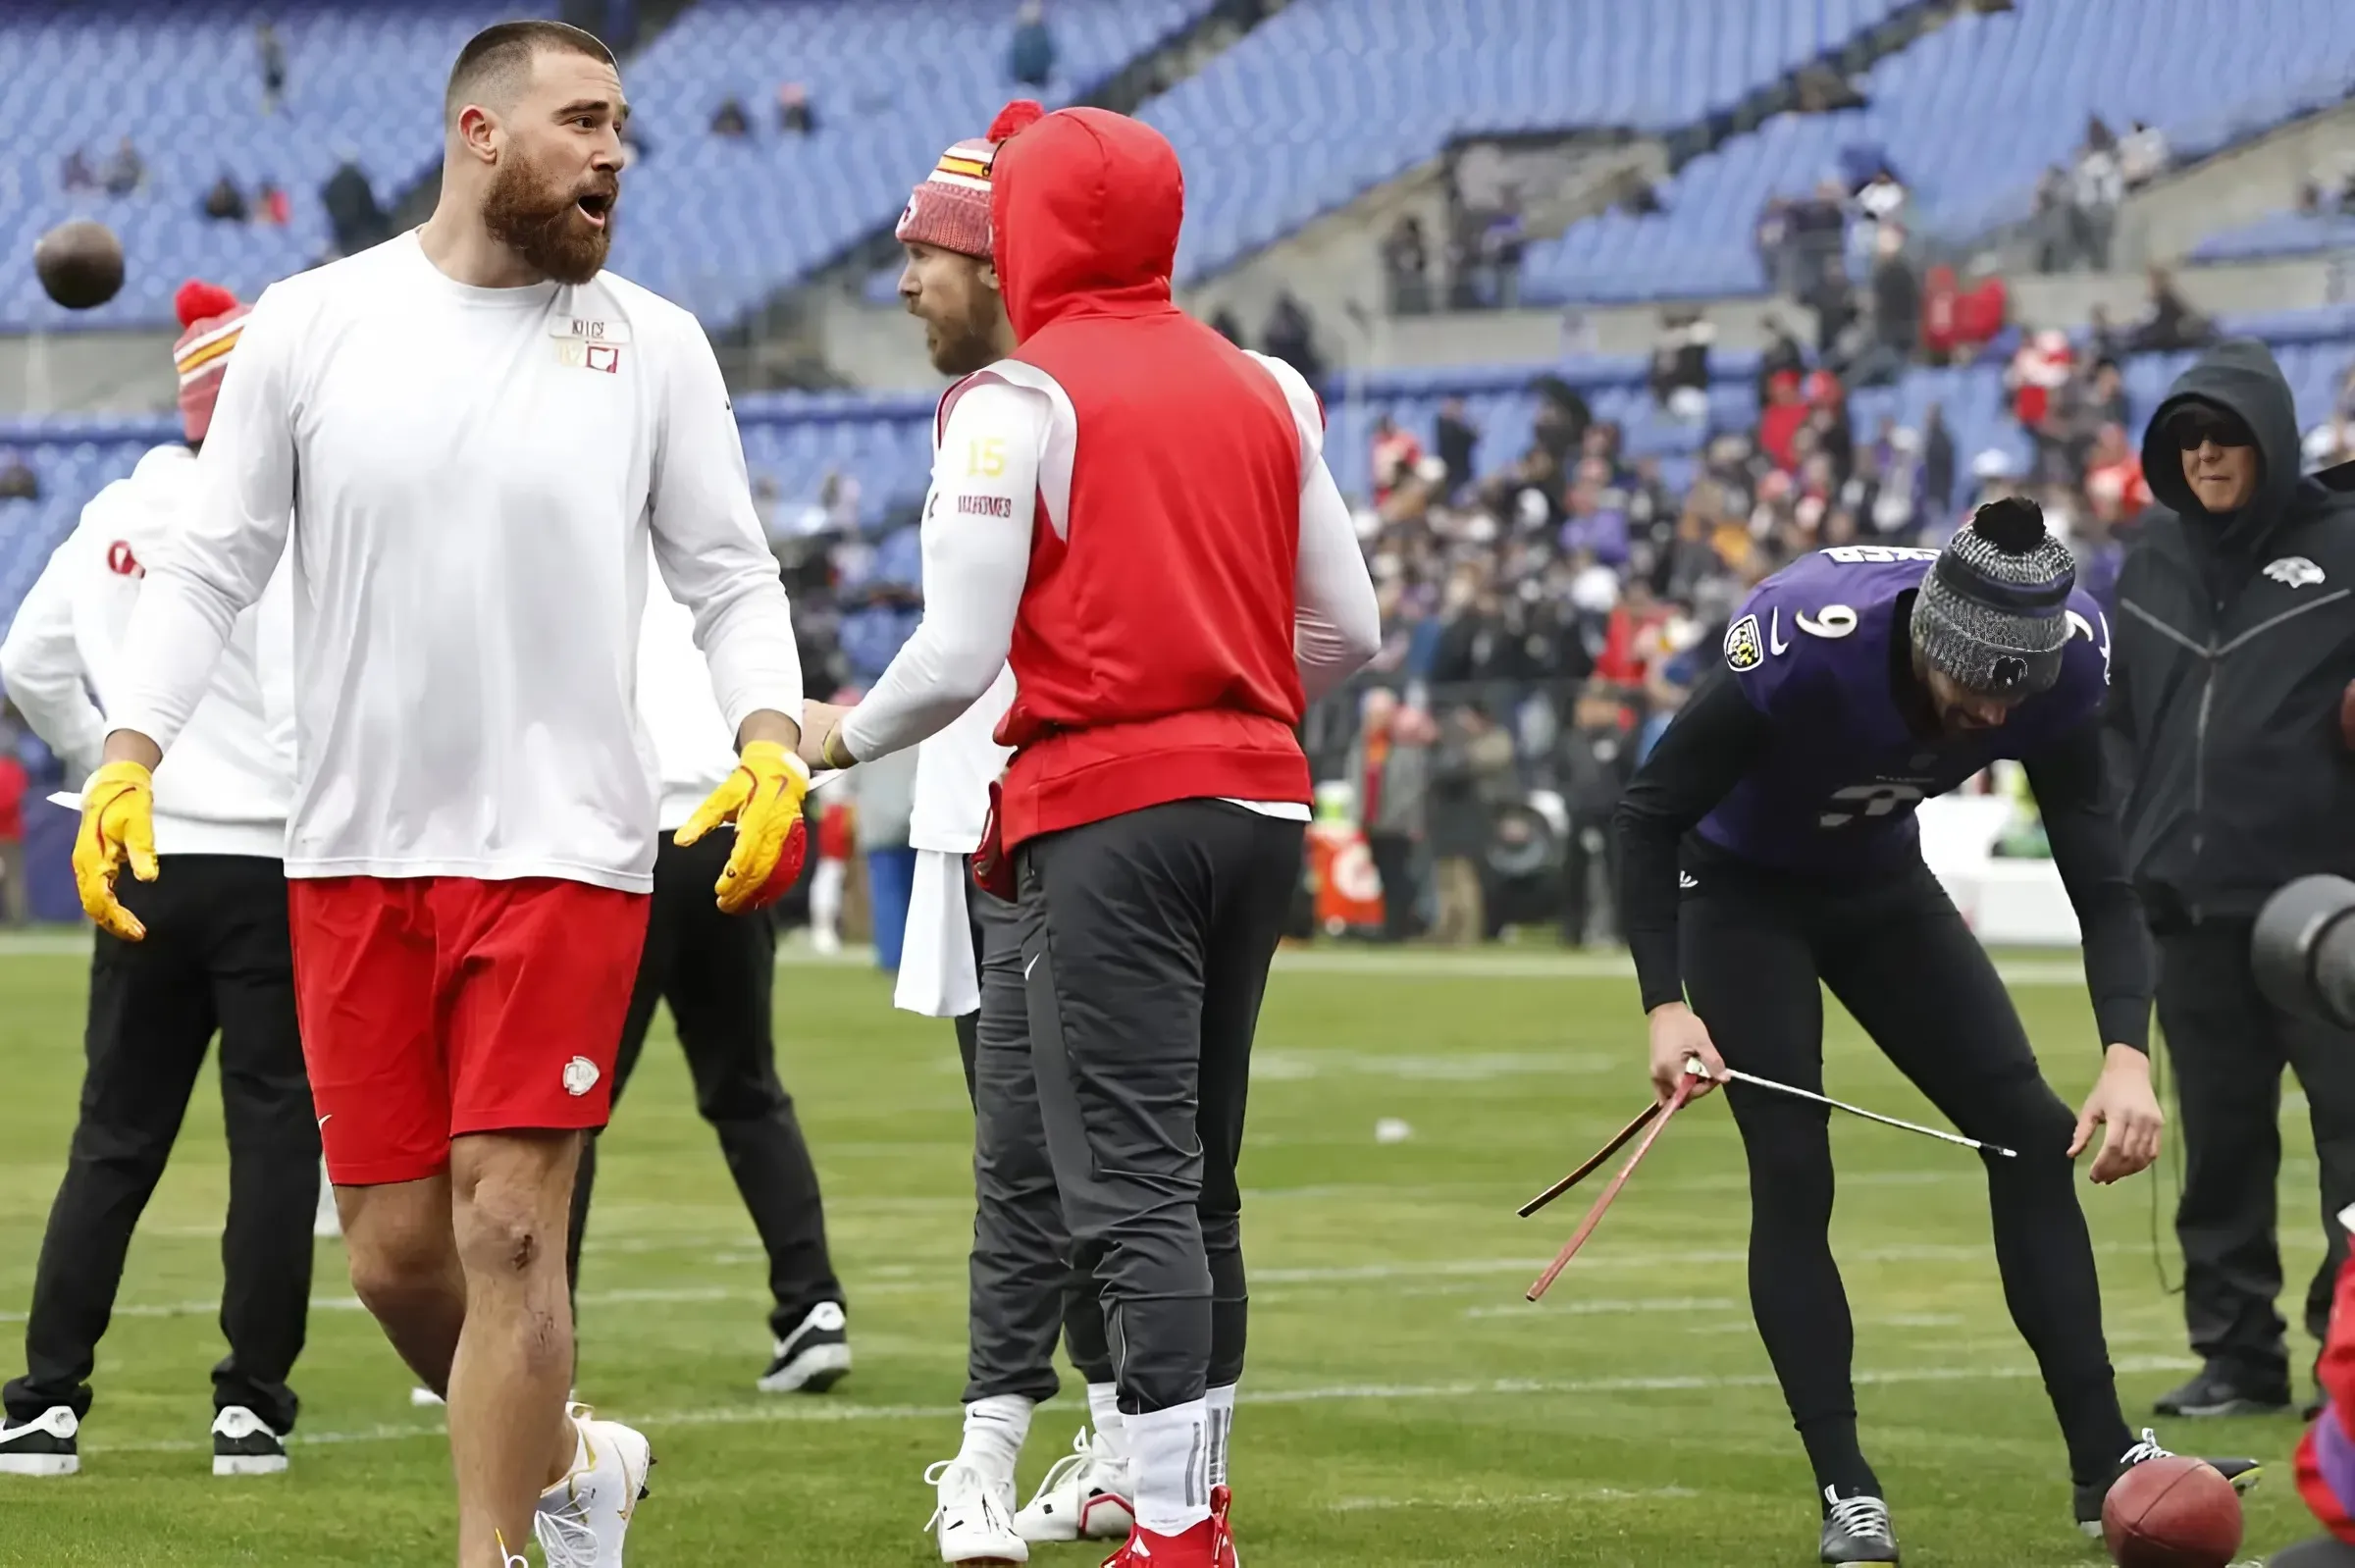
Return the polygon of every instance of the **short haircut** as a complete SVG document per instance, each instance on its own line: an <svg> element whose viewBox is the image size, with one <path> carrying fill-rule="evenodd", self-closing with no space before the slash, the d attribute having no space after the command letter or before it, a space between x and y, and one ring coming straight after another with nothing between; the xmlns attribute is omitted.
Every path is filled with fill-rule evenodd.
<svg viewBox="0 0 2355 1568"><path fill-rule="evenodd" d="M559 22L545 20L525 20L497 24L478 33L463 47L452 68L445 90L445 119L448 125L468 102L510 102L528 80L536 56L544 51L576 54L618 67L612 52L591 32Z"/></svg>

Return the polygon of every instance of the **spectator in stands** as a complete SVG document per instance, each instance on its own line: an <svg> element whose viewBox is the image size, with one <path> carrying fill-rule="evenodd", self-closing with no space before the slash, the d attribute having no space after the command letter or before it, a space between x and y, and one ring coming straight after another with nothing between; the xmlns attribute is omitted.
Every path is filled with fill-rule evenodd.
<svg viewBox="0 0 2355 1568"><path fill-rule="evenodd" d="M1533 378L1531 389L1539 398L1533 426L1533 439L1537 446L1550 456L1557 466L1567 463L1570 453L1581 446L1594 420L1592 410L1582 393L1558 376L1549 373Z"/></svg>
<svg viewBox="0 0 2355 1568"><path fill-rule="evenodd" d="M2039 178L2034 193L2029 228L2037 274L2050 275L2068 269L2075 250L2070 177L2060 165L2051 165Z"/></svg>
<svg viewBox="0 0 2355 1568"><path fill-rule="evenodd" d="M2092 509L2122 525L2130 523L2152 504L2152 492L2146 481L2140 455L2122 425L2112 421L2099 427L2087 458L2084 493Z"/></svg>
<svg viewBox="0 0 2355 1568"><path fill-rule="evenodd" d="M91 167L83 149L78 146L70 151L63 161L60 172L60 185L63 190L70 193L96 190L101 183Z"/></svg>
<svg viewBox="0 0 2355 1568"><path fill-rule="evenodd" d="M13 747L0 748L0 927L21 927L29 922L29 901L26 867L24 807L31 782L26 768Z"/></svg>
<svg viewBox="0 0 2355 1568"><path fill-rule="evenodd" d="M1804 376L1806 366L1805 353L1799 340L1778 314L1770 311L1760 317L1760 331L1766 340L1760 353L1756 375L1756 396L1761 408L1771 400L1771 390L1775 378L1780 375Z"/></svg>
<svg viewBox="0 0 2355 1568"><path fill-rule="evenodd" d="M252 216L255 221L271 227L286 227L291 222L291 204L289 194L274 181L264 180L257 192Z"/></svg>
<svg viewBox="0 0 2355 1568"><path fill-rule="evenodd" d="M0 454L0 500L37 500L40 497L40 487L37 475L19 453L11 450Z"/></svg>
<svg viewBox="0 0 2355 1568"><path fill-rule="evenodd" d="M2097 364L2106 361L2115 365L2129 348L2126 339L2117 331L2105 305L2097 301L2089 307L2085 340L2087 353Z"/></svg>
<svg viewBox="0 0 2355 1568"><path fill-rule="evenodd" d="M2093 425L2114 424L2123 427L2132 426L2131 406L2120 366L2115 359L2105 357L2095 360L2086 400L2088 417Z"/></svg>
<svg viewBox="0 0 2355 1568"><path fill-rule="evenodd" d="M2163 131L2137 119L2119 144L2120 170L2127 191L2137 190L2167 171L2170 149Z"/></svg>
<svg viewBox="0 0 2355 1568"><path fill-rule="evenodd" d="M101 176L101 183L108 193L118 197L131 195L141 187L146 178L146 167L131 137L127 135L122 137L115 152L107 162Z"/></svg>
<svg viewBox="0 0 2355 1568"><path fill-rule="evenodd" d="M285 47L272 22L265 20L256 25L255 36L263 85L263 106L266 114L275 114L283 100L288 78L288 65Z"/></svg>
<svg viewBox="0 0 2355 1568"><path fill-rule="evenodd" d="M1810 303L1826 285L1827 278L1837 278L1845 287L1844 258L1846 220L1846 191L1837 179L1821 181L1811 195L1793 201L1788 215L1792 277L1788 294Z"/></svg>
<svg viewBox="0 0 2355 1568"><path fill-rule="evenodd" d="M1824 452L1832 465L1835 477L1844 480L1853 468L1855 453L1853 427L1847 401L1847 391L1842 378L1827 369L1819 368L1806 378L1805 392L1808 408L1806 429L1812 433L1812 446Z"/></svg>
<svg viewBox="0 0 2355 1568"><path fill-rule="evenodd" d="M232 176L226 170L217 179L204 197L201 207L203 215L210 221L245 223L250 215L246 198Z"/></svg>
<svg viewBox="0 0 2355 1568"><path fill-rule="evenodd" d="M1434 753L1426 815L1437 914L1433 934L1438 943L1466 946L1487 936L1483 865L1496 810L1511 800L1514 784L1512 740L1476 701L1452 706L1445 714Z"/></svg>
<svg viewBox="0 0 2355 1568"><path fill-rule="evenodd" d="M1387 280L1391 312L1395 314L1423 314L1432 307L1429 272L1430 259L1423 227L1418 216L1411 213L1402 215L1382 241L1381 258Z"/></svg>
<svg viewBox="0 0 2355 1568"><path fill-rule="evenodd" d="M1314 327L1305 306L1288 288L1280 289L1263 333L1264 351L1290 365L1314 387L1323 381L1325 367L1315 343Z"/></svg>
<svg viewBox="0 0 2355 1568"><path fill-rule="evenodd" d="M1868 387L1892 384L1919 353L1923 302L1922 287L1907 254L1905 230L1894 221L1881 224L1874 241L1874 258L1871 280L1872 319L1870 347L1850 370L1850 379L1858 386Z"/></svg>
<svg viewBox="0 0 2355 1568"><path fill-rule="evenodd" d="M336 248L341 254L349 255L383 242L390 235L390 223L378 200L366 174L360 169L355 156L347 153L323 186L320 199L328 217Z"/></svg>
<svg viewBox="0 0 2355 1568"><path fill-rule="evenodd" d="M1444 496L1450 497L1461 494L1476 478L1475 455L1480 437L1480 430L1471 423L1461 398L1450 396L1441 403L1435 422L1434 448L1445 471Z"/></svg>
<svg viewBox="0 0 2355 1568"><path fill-rule="evenodd" d="M1635 766L1636 738L1634 716L1613 687L1598 680L1589 682L1578 696L1562 745L1563 798L1569 820L1564 855L1560 937L1564 946L1585 947L1598 914L1606 925L1612 924L1612 890L1617 884L1617 840L1610 819ZM1604 890L1599 902L1594 895L1594 880L1599 859Z"/></svg>
<svg viewBox="0 0 2355 1568"><path fill-rule="evenodd" d="M1487 214L1480 233L1478 260L1484 277L1488 280L1484 303L1502 310L1517 307L1521 265L1526 247L1526 233L1518 186L1508 184L1502 188L1497 206Z"/></svg>
<svg viewBox="0 0 2355 1568"><path fill-rule="evenodd" d="M740 96L731 93L714 111L709 128L712 134L732 139L744 138L751 133L751 122Z"/></svg>
<svg viewBox="0 0 2355 1568"><path fill-rule="evenodd" d="M1243 346L1243 329L1230 308L1222 304L1210 318L1209 325L1231 343Z"/></svg>
<svg viewBox="0 0 2355 1568"><path fill-rule="evenodd" d="M2012 396L2012 410L2016 423L2035 441L2039 456L2035 474L2042 479L2059 464L2054 452L2066 444L2066 431L2055 407L2059 392L2070 383L2074 353L2065 332L2049 330L2023 333L2021 342L2006 371L2004 381Z"/></svg>
<svg viewBox="0 0 2355 1568"><path fill-rule="evenodd" d="M1776 374L1769 383L1767 403L1761 412L1757 434L1757 446L1778 471L1788 473L1797 468L1796 439L1808 411L1802 393L1802 378L1795 372L1783 371Z"/></svg>
<svg viewBox="0 0 2355 1568"><path fill-rule="evenodd" d="M2168 270L2154 265L2147 273L2148 313L2130 336L2131 347L2141 351L2173 351L2203 346L2217 336L2213 325L2183 298Z"/></svg>
<svg viewBox="0 0 2355 1568"><path fill-rule="evenodd" d="M1370 459L1374 498L1378 507L1388 501L1395 491L1415 475L1424 456L1421 444L1413 434L1398 427L1387 413L1378 417L1372 438Z"/></svg>
<svg viewBox="0 0 2355 1568"><path fill-rule="evenodd" d="M1771 194L1761 206L1753 225L1753 250L1769 291L1779 296L1796 297L1799 286L1789 201L1780 194Z"/></svg>
<svg viewBox="0 0 2355 1568"><path fill-rule="evenodd" d="M1708 409L1709 356L1715 331L1699 310L1680 311L1664 309L1660 314L1660 333L1650 357L1647 381L1655 406L1678 420L1697 425L1706 420Z"/></svg>
<svg viewBox="0 0 2355 1568"><path fill-rule="evenodd" d="M1927 407L1922 428L1922 468L1923 494L1926 511L1923 522L1942 526L1953 506L1958 473L1958 454L1953 436L1944 416L1942 403L1934 401Z"/></svg>
<svg viewBox="0 0 2355 1568"><path fill-rule="evenodd" d="M1056 40L1044 18L1041 0L1023 0L1019 10L1009 49L1008 70L1011 78L1018 83L1043 89L1052 79L1058 55Z"/></svg>
<svg viewBox="0 0 2355 1568"><path fill-rule="evenodd" d="M1418 927L1415 860L1426 832L1432 738L1428 719L1418 710L1402 706L1396 694L1384 686L1368 689L1362 701L1359 733L1350 750L1346 775L1358 791L1359 821L1383 887L1385 918L1382 939L1394 942L1411 937Z"/></svg>
<svg viewBox="0 0 2355 1568"><path fill-rule="evenodd" d="M2088 138L2075 163L2070 185L2071 233L2076 259L2096 272L2108 272L2118 212L2126 191L2115 141L2097 117L2089 126Z"/></svg>
<svg viewBox="0 0 2355 1568"><path fill-rule="evenodd" d="M809 135L817 129L817 120L807 87L799 81L785 81L777 89L778 120L781 132L794 135Z"/></svg>

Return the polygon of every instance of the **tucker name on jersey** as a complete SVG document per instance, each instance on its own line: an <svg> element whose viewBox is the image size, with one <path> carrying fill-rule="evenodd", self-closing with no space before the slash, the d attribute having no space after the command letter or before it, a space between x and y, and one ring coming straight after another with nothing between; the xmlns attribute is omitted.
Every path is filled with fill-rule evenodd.
<svg viewBox="0 0 2355 1568"><path fill-rule="evenodd" d="M2068 614L2072 632L2056 686L2020 704L2000 728L1947 735L1917 735L1898 702L1896 677L1906 647L1903 623L1935 550L1854 545L1808 554L1760 584L1737 613L1726 647L1728 666L1752 706L1773 722L1769 751L1699 826L1701 837L1752 862L1813 874L1854 875L1901 862L1917 852L1914 808L1922 800L1951 790L1997 759L2032 755L2097 714L2106 691L2111 637L2103 611L2083 593L2072 593Z"/></svg>

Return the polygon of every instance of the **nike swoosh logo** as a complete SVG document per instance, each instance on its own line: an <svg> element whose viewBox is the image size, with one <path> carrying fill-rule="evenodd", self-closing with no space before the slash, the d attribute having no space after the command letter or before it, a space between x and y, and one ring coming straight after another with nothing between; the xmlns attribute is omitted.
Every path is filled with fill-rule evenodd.
<svg viewBox="0 0 2355 1568"><path fill-rule="evenodd" d="M332 1119L333 1113L317 1118L317 1125L319 1129L323 1130L327 1123Z"/></svg>
<svg viewBox="0 0 2355 1568"><path fill-rule="evenodd" d="M1770 618L1770 652L1777 656L1786 650L1789 645L1779 636L1779 607L1776 607Z"/></svg>

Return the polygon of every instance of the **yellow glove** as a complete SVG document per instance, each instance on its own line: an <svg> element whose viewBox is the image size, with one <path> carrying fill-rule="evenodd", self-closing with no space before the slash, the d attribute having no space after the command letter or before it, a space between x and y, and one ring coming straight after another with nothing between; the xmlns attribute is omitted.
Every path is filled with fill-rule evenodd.
<svg viewBox="0 0 2355 1568"><path fill-rule="evenodd" d="M159 870L154 849L152 775L145 766L128 759L103 764L87 781L82 792L82 816L71 859L83 912L103 930L125 941L139 941L145 934L145 926L117 901L114 885L127 856L133 875L140 881L155 881Z"/></svg>
<svg viewBox="0 0 2355 1568"><path fill-rule="evenodd" d="M808 836L802 808L811 777L803 760L775 742L755 742L743 748L738 766L674 834L676 844L689 847L722 822L736 825L736 845L715 887L719 909L731 915L767 907L792 887L805 863Z"/></svg>

